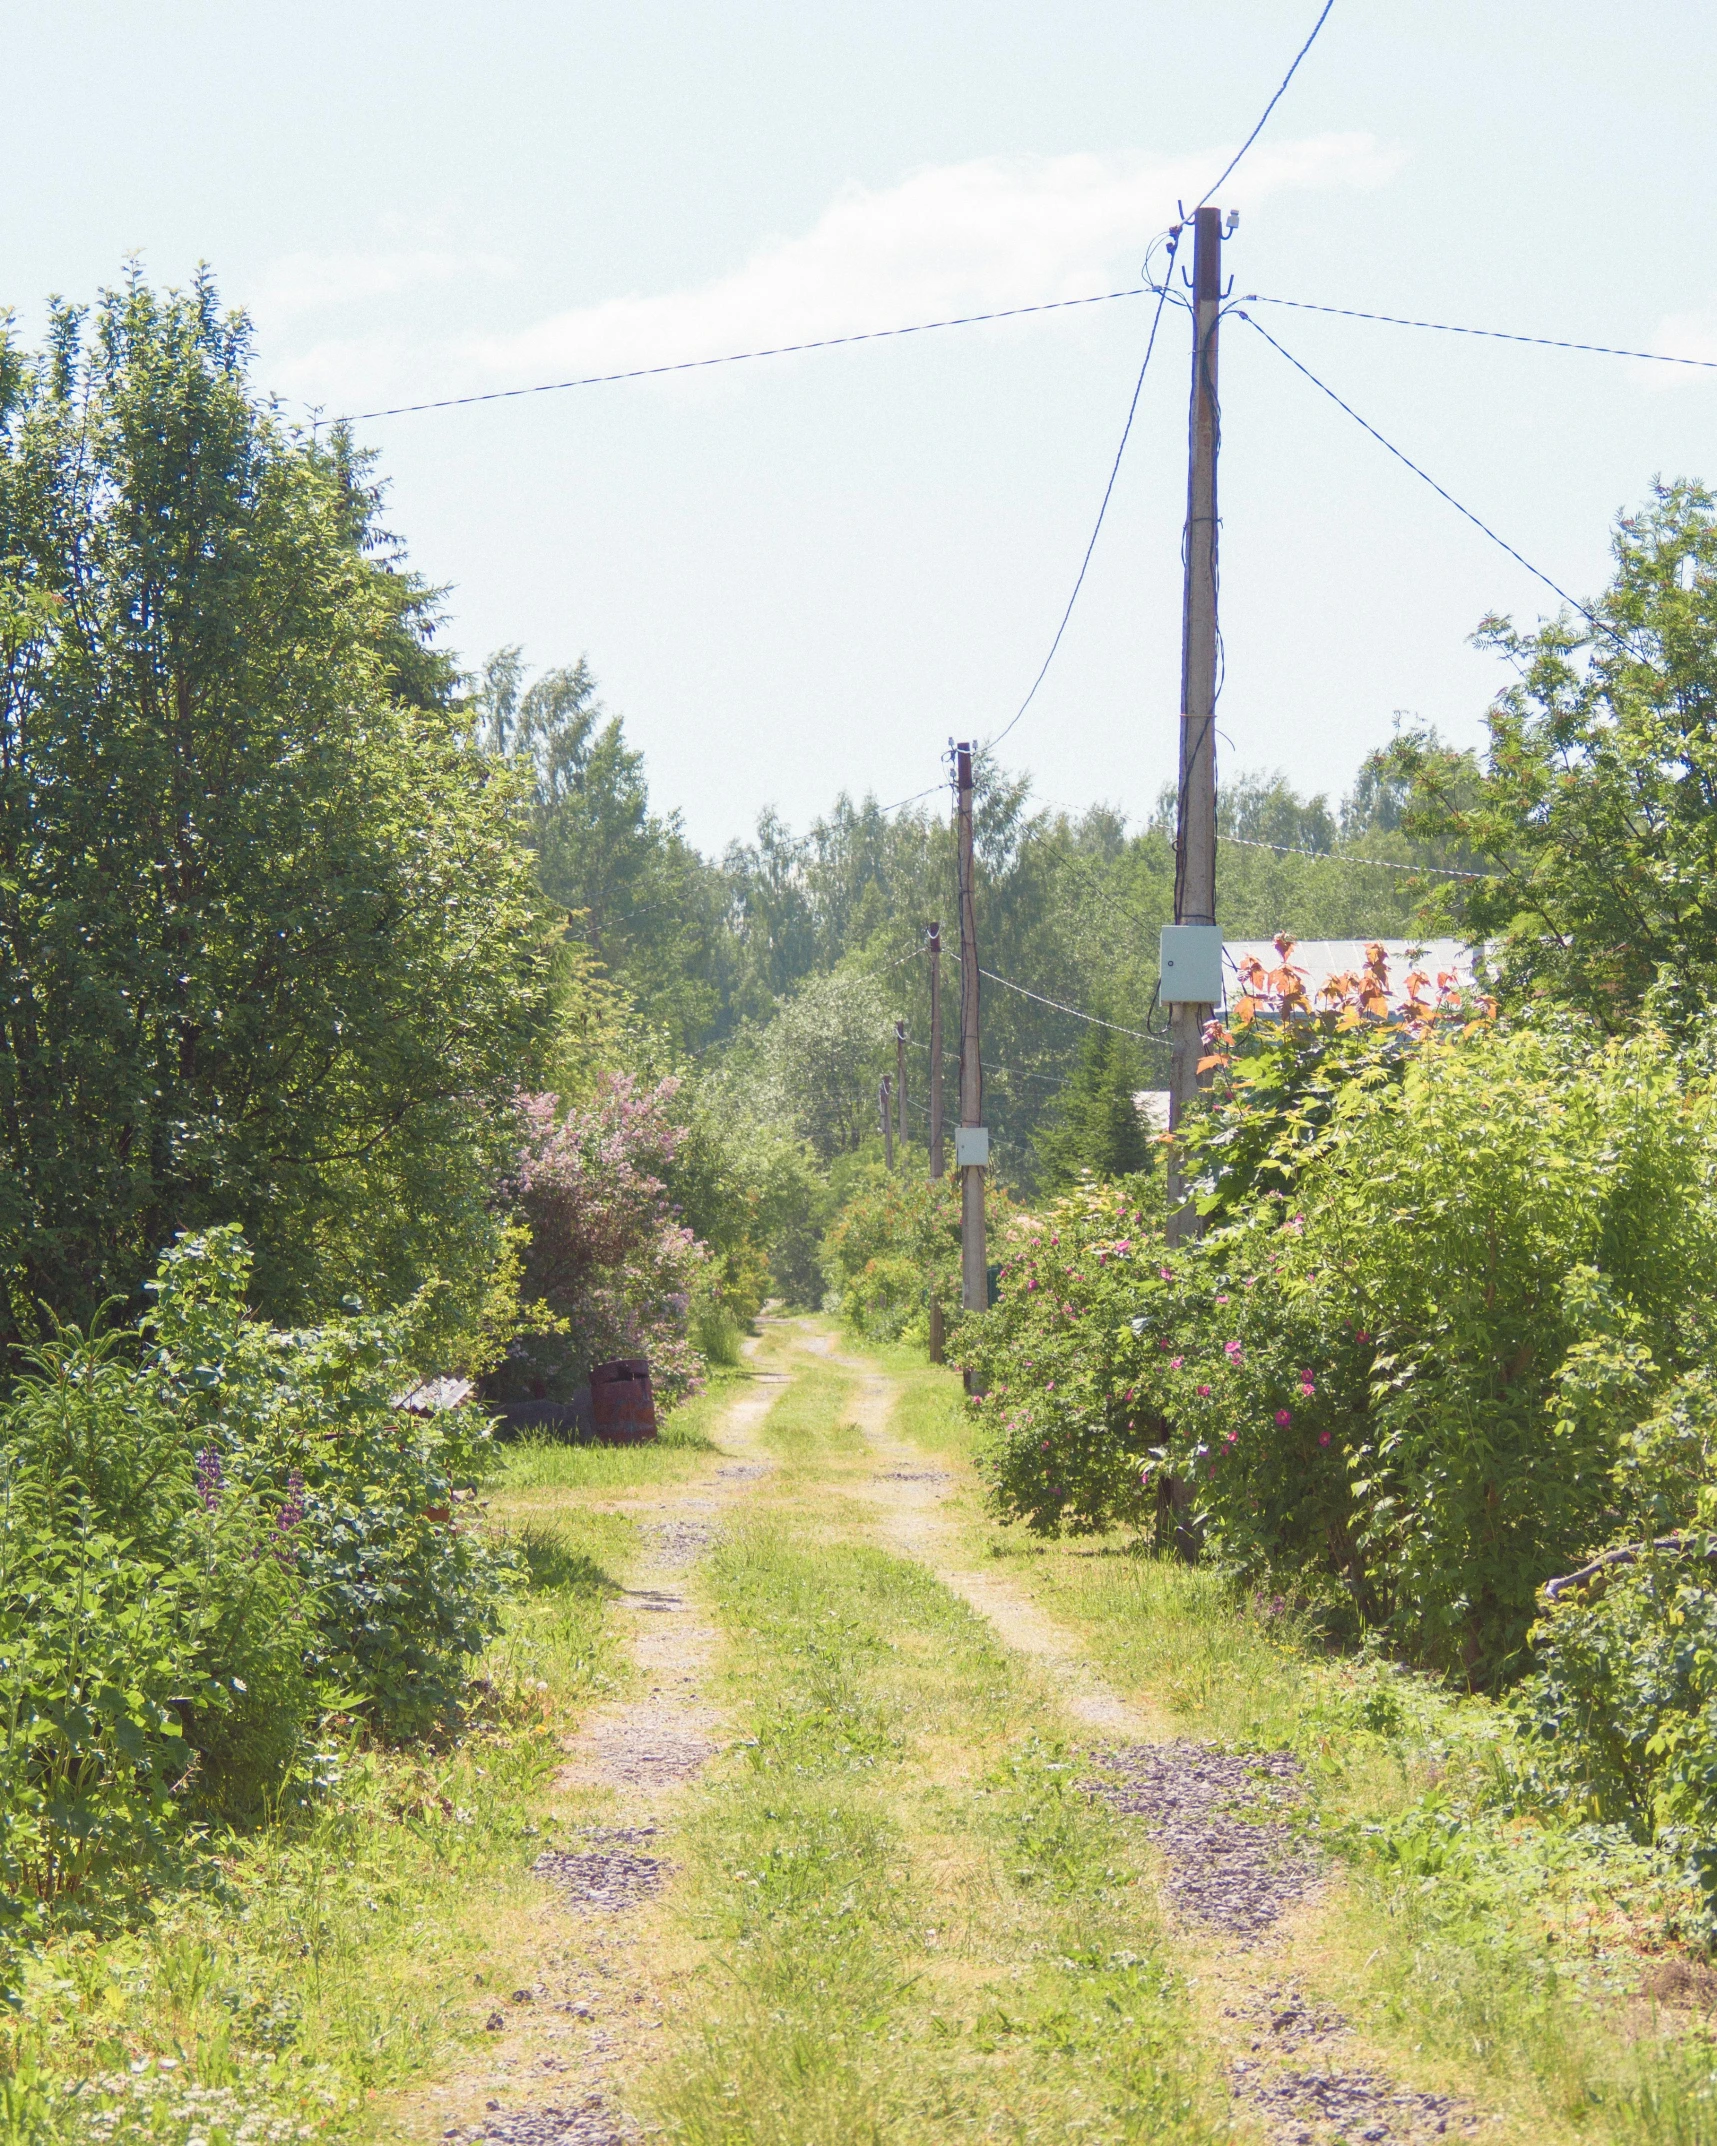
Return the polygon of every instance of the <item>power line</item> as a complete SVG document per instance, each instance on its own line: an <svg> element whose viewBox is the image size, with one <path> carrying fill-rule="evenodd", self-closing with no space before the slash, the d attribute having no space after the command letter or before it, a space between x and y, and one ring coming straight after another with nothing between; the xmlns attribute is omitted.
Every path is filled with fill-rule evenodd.
<svg viewBox="0 0 1717 2146"><path fill-rule="evenodd" d="M985 1071L1038 1082L1057 1088L1064 1086L1068 1075L1055 1076L1045 1075L980 1059L980 1063ZM929 1046L909 1037L908 1047L929 1055ZM945 1049L943 1054L945 1062L958 1063L959 1051Z"/></svg>
<svg viewBox="0 0 1717 2146"><path fill-rule="evenodd" d="M992 749L1001 743L1024 716L1041 686L1059 648L1081 590L1108 509L1132 426L1154 347L1168 289L1179 232L1179 227L1170 235L1168 264L1158 295L1146 349L1098 513L1072 591L1046 657L1023 702L1002 731L985 743Z"/></svg>
<svg viewBox="0 0 1717 2146"><path fill-rule="evenodd" d="M1296 369L1390 453L1493 542L1601 632L1605 633L1635 661L1644 661L1617 630L1604 621L1529 560L1373 426L1244 311L1237 309L1237 317L1244 321Z"/></svg>
<svg viewBox="0 0 1717 2146"><path fill-rule="evenodd" d="M946 781L939 781L928 788L903 799L875 808L882 814L886 814L933 795L947 788Z"/></svg>
<svg viewBox="0 0 1717 2146"><path fill-rule="evenodd" d="M1486 874L1358 856L1352 853L1335 851L1316 852L1302 848L1274 844L1219 834L1218 841L1232 845L1271 851L1281 855L1304 856L1316 861L1337 861L1362 867L1447 876L1470 880L1485 878Z"/></svg>
<svg viewBox="0 0 1717 2146"><path fill-rule="evenodd" d="M1333 8L1334 0L1325 0L1325 4L1311 31L1253 129L1217 180L1200 198L1198 206L1203 207L1219 191L1255 142L1287 88L1299 66L1311 48Z"/></svg>
<svg viewBox="0 0 1717 2146"><path fill-rule="evenodd" d="M348 424L621 382L918 334L947 328L988 323L1146 295L1145 285L1085 297L1035 303L987 312L816 339L698 359L650 365L596 375L443 398L349 414L341 419L314 419L313 430L337 423Z"/></svg>
<svg viewBox="0 0 1717 2146"><path fill-rule="evenodd" d="M1072 1006L1031 990L979 965L979 974L989 980L1037 1002L1109 1031L1154 1044L1161 1044L1162 1038L1113 1023ZM961 956L952 953L952 957L957 963Z"/></svg>
<svg viewBox="0 0 1717 2146"><path fill-rule="evenodd" d="M1503 331L1494 329L1380 314L1256 293L1244 294L1244 303L1267 303L1282 307L1380 323L1582 353L1609 355L1700 369L1717 370L1717 361Z"/></svg>

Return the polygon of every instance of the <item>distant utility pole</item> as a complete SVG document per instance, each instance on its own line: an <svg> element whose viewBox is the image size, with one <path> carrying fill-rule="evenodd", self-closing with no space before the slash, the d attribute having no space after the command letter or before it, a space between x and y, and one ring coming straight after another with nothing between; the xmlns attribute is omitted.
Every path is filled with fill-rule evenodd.
<svg viewBox="0 0 1717 2146"><path fill-rule="evenodd" d="M929 1139L929 1172L932 1182L944 1176L942 1082L942 1034L940 968L941 949L940 921L931 922L927 929L930 1008ZM929 1310L929 1358L932 1363L943 1363L945 1354L944 1314L942 1304L933 1289Z"/></svg>
<svg viewBox="0 0 1717 2146"><path fill-rule="evenodd" d="M1170 1127L1176 1129L1197 1091L1203 1029L1221 995L1221 943L1215 915L1216 845L1216 763L1214 722L1217 660L1218 456L1220 433L1218 386L1218 333L1221 302L1222 216L1216 207L1199 207L1195 217L1193 280L1194 339L1189 434L1189 467L1183 600L1183 649L1174 914L1175 928L1164 935L1160 996L1168 1009L1171 1030ZM1185 1195L1177 1156L1170 1183L1170 1241L1180 1242L1196 1234L1197 1219Z"/></svg>
<svg viewBox="0 0 1717 2146"><path fill-rule="evenodd" d="M879 1085L879 1110L885 1150L885 1166L892 1173L895 1164L891 1083L890 1076L884 1074Z"/></svg>
<svg viewBox="0 0 1717 2146"><path fill-rule="evenodd" d="M906 1116L907 1102L906 1064L907 1032L905 1020L897 1020L895 1024L896 1058L894 1093L896 1117L896 1134L904 1166L908 1150L908 1137Z"/></svg>
<svg viewBox="0 0 1717 2146"><path fill-rule="evenodd" d="M956 746L957 832L961 950L961 1119L956 1141L956 1162L961 1172L962 1216L962 1305L967 1310L985 1310L988 1300L987 1263L984 1211L984 1181L988 1155L988 1135L982 1124L982 1072L980 1059L979 972L975 925L972 749L969 743Z"/></svg>

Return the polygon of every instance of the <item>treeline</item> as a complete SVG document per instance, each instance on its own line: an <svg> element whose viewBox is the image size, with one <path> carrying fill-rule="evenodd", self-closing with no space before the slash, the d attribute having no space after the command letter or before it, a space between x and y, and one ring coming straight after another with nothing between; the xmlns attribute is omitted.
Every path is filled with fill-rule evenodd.
<svg viewBox="0 0 1717 2146"><path fill-rule="evenodd" d="M708 859L688 844L676 814L653 811L642 756L626 744L622 718L603 711L588 663L543 673L527 686L521 652L510 647L489 660L473 694L476 731L492 752L517 755L529 769L532 838L543 893L567 910L567 929L620 987L671 1057L731 1069L767 1092L824 1165L868 1148L878 1128L877 1082L893 1065L893 1021L909 1025L908 1124L923 1141L929 1014L924 926L942 921L949 1008L958 989L954 853L948 804L925 800L893 814L843 795L801 835L766 808L751 837ZM1167 1085L1167 1046L1156 998L1158 930L1173 916L1173 794L1165 794L1141 826L1100 804L1078 813L1034 802L1030 784L980 753L976 770L976 898L981 965L1024 989L983 984L984 1101L1000 1172L1026 1189L1062 1182L1111 1154L1101 1127L1136 1089ZM1367 763L1341 807L1297 794L1284 775L1239 774L1220 796L1219 908L1231 936L1347 937L1408 932L1426 883L1411 867L1449 864L1457 847L1409 835L1403 824L1409 762L1472 766L1417 726ZM1122 1039L1040 1002L1054 998L1135 1034ZM948 1092L953 1094L955 1015L944 1022Z"/></svg>

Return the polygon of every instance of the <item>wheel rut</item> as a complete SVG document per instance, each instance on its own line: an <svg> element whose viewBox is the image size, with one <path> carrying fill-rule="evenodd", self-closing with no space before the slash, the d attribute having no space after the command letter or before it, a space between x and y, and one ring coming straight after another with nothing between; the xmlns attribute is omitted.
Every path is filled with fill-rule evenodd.
<svg viewBox="0 0 1717 2146"><path fill-rule="evenodd" d="M801 1345L855 1377L855 1419L878 1464L865 1485L883 1540L920 1563L989 1622L1004 1643L1048 1671L1054 1703L1078 1725L1104 1734L1086 1747L1094 1772L1085 1787L1123 1816L1141 1820L1162 1863L1161 1894L1193 1953L1193 1975L1212 2040L1222 2055L1237 2117L1274 2146L1326 2146L1364 2140L1370 2146L1418 2146L1431 2139L1472 2135L1485 2120L1469 2103L1406 2087L1369 2064L1347 2019L1311 2008L1284 1974L1283 1954L1295 1924L1330 1907L1337 1884L1299 1820L1306 1797L1298 1763L1291 1753L1236 1754L1179 1737L1166 1712L1122 1694L1097 1670L1081 1640L1037 1605L1011 1575L975 1566L943 1506L957 1479L890 1431L897 1383L871 1359L841 1353L831 1338L802 1326Z"/></svg>
<svg viewBox="0 0 1717 2146"><path fill-rule="evenodd" d="M705 1694L719 1636L688 1585L730 1515L774 1466L757 1439L761 1423L791 1374L757 1371L718 1424L722 1463L687 1484L633 1505L642 1520L645 1550L614 1607L642 1688L637 1696L591 1710L568 1741L551 1786L557 1791L610 1792L617 1822L586 1825L566 1845L543 1851L533 1869L543 1889L544 1964L535 1985L506 1995L487 2022L497 2038L488 2062L435 2090L443 2140L514 2146L621 2146L638 2135L624 2112L621 2080L650 2057L649 2038L661 2024L647 1911L675 1875L668 1847L673 1813L707 1762L725 1748L726 1720Z"/></svg>

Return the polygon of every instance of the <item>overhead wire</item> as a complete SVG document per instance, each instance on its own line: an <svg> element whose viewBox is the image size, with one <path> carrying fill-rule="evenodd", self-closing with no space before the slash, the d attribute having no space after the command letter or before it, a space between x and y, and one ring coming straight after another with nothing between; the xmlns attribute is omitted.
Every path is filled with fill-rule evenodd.
<svg viewBox="0 0 1717 2146"><path fill-rule="evenodd" d="M1287 89L1300 65L1316 40L1333 8L1334 0L1326 0L1311 31L1251 132L1218 178L1199 200L1198 206L1205 206L1226 182L1254 144Z"/></svg>
<svg viewBox="0 0 1717 2146"><path fill-rule="evenodd" d="M1162 284L1157 287L1157 300L1146 348L1098 512L1074 585L1050 646L1039 671L1021 705L1002 730L984 743L991 749L999 745L1019 723L1036 697L1060 646L1081 591L1110 504L1148 370L1168 292L1169 272L1165 272ZM1171 273L1180 228L1176 227L1169 237L1169 269Z"/></svg>
<svg viewBox="0 0 1717 2146"><path fill-rule="evenodd" d="M1299 372L1392 455L1493 542L1599 631L1610 637L1621 649L1636 661L1648 661L1614 628L1527 558L1369 422L1243 309L1236 308L1236 317L1244 321Z"/></svg>
<svg viewBox="0 0 1717 2146"><path fill-rule="evenodd" d="M907 336L970 325L983 324L1148 295L1150 287L1142 285L1075 298L1039 302L968 315L819 338L696 359L656 364L518 387L477 392L313 420L313 429L560 392L578 388L616 383Z"/></svg>
<svg viewBox="0 0 1717 2146"><path fill-rule="evenodd" d="M1221 843L1275 852L1280 855L1303 856L1315 861L1337 861L1366 868L1428 874L1474 880L1489 876L1482 873L1359 856L1350 852L1309 850L1302 847L1275 844L1218 833L1217 840Z"/></svg>
<svg viewBox="0 0 1717 2146"><path fill-rule="evenodd" d="M1601 354L1698 369L1717 370L1717 360L1698 358L1505 331L1496 329L1382 314L1258 293L1247 293L1242 295L1245 304L1265 303L1291 309L1365 321L1588 354Z"/></svg>
<svg viewBox="0 0 1717 2146"><path fill-rule="evenodd" d="M1095 1026L1139 1040L1156 1043L1161 1039L1149 1033L1114 1023L1071 1005L1032 990L985 968L979 963L978 975L1014 992ZM958 964L961 960L960 955L948 949L951 958Z"/></svg>

